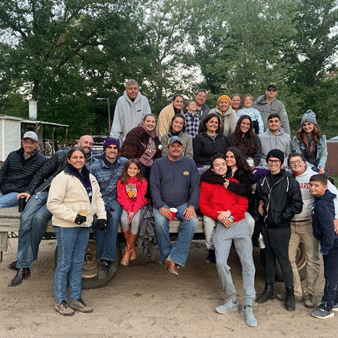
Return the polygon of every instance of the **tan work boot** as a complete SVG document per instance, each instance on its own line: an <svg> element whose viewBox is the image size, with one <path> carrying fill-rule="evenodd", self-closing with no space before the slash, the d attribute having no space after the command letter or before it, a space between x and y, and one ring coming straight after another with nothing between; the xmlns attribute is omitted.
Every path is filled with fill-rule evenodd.
<svg viewBox="0 0 338 338"><path fill-rule="evenodd" d="M89 313L93 312L93 309L87 306L81 298L80 298L77 300L71 301L69 305L73 310L85 313Z"/></svg>
<svg viewBox="0 0 338 338"><path fill-rule="evenodd" d="M55 306L55 310L61 314L62 315L66 316L70 316L74 315L75 311L69 307L69 306L65 300L64 300L60 303L56 303Z"/></svg>

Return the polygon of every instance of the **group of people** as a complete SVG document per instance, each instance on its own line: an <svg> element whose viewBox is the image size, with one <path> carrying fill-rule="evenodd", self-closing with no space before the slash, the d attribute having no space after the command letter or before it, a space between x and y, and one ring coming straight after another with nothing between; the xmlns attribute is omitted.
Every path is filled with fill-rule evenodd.
<svg viewBox="0 0 338 338"><path fill-rule="evenodd" d="M123 95L117 100L111 134L104 142L102 156L96 159L91 156L93 141L89 135L82 135L76 147L56 152L49 160L37 152L38 136L31 131L24 134L21 149L9 155L0 171L0 207L14 206L21 197L28 203L21 215L17 259L7 267L17 272L8 286L16 287L31 275L30 268L37 258L39 245L49 219L55 226L58 248L58 261L54 280L55 310L64 315L73 315L74 311L89 312L93 311L81 298L81 278L85 252L89 237L89 227L93 227L100 262L96 278L106 279L114 261L118 229L120 223L126 242L121 264L126 265L136 257L135 243L143 211L147 205L152 207L161 263L165 264L170 273L177 276L179 266L185 266L196 227L198 209L202 213L209 262L215 262L223 288L229 299L215 310L222 314L240 309L227 260L230 248L233 241L242 265L244 305L241 311L247 325L258 326L252 308L256 295L254 285L255 269L252 256L252 235L255 224L264 239L266 262L266 288L256 301L261 304L275 297L274 284L277 258L282 270L286 292L277 296L289 311L295 310L295 301L305 301L305 307L316 306L316 284L319 274L321 252L324 256L324 267L326 284L322 301L312 314L318 318L329 318L338 307L338 266L334 257L338 248L338 201L336 188L326 180L326 140L317 124L315 113L309 110L303 116L301 126L291 142L288 120L284 105L276 99L277 87L273 82L268 85L265 94L254 101L252 95L238 96L222 95L217 102L217 108L211 110L206 106L207 92L201 89L184 107L183 95L175 95L171 103L161 111L158 120L151 112L148 100L139 91L136 81L129 80ZM307 267L306 288L302 290L296 265L296 253L300 240L304 245ZM169 224L174 214L182 222L176 242L170 241ZM255 182L256 192L252 193L253 173L261 167L265 168ZM67 302L67 280L69 280L70 302ZM312 205L314 205L314 215L312 224Z"/></svg>

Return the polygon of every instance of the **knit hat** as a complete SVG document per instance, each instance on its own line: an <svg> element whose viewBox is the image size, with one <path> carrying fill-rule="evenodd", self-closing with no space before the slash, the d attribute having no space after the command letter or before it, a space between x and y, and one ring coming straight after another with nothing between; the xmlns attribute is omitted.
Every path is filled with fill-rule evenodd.
<svg viewBox="0 0 338 338"><path fill-rule="evenodd" d="M223 95L219 97L217 101L217 104L219 104L219 102L225 100L223 101L227 101L230 105L231 103L231 98L227 95Z"/></svg>
<svg viewBox="0 0 338 338"><path fill-rule="evenodd" d="M282 164L284 161L284 154L281 150L277 149L273 149L269 151L266 157L266 161L268 161L270 157L274 157L279 159L281 162Z"/></svg>
<svg viewBox="0 0 338 338"><path fill-rule="evenodd" d="M180 137L176 136L174 136L170 138L169 141L169 145L171 145L175 142L177 142L181 144L182 146L183 144L183 143Z"/></svg>
<svg viewBox="0 0 338 338"><path fill-rule="evenodd" d="M303 116L301 121L301 125L302 125L306 122L310 122L316 125L317 125L316 114L310 109L308 110L307 110L305 114Z"/></svg>
<svg viewBox="0 0 338 338"><path fill-rule="evenodd" d="M120 144L118 139L113 139L115 138L107 137L103 145L103 150L105 151L106 148L110 145L115 145L118 149L119 151L120 149Z"/></svg>

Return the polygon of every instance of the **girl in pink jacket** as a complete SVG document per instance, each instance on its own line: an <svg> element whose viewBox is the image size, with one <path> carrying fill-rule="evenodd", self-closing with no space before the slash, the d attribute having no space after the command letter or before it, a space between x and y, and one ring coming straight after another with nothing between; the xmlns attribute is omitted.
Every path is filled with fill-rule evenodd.
<svg viewBox="0 0 338 338"><path fill-rule="evenodd" d="M126 245L121 262L122 265L128 265L130 260L134 260L136 257L136 252L135 243L138 233L141 210L148 202L145 196L147 189L147 182L142 173L140 164L137 159L131 159L126 162L122 175L117 183L117 198L123 209L121 217L121 224L124 236L126 240Z"/></svg>

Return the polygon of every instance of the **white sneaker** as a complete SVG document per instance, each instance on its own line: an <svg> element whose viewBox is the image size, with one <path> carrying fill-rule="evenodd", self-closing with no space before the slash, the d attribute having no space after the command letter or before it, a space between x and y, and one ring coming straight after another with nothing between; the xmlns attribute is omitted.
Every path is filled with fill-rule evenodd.
<svg viewBox="0 0 338 338"><path fill-rule="evenodd" d="M258 325L258 322L255 316L254 315L252 308L252 306L248 305L247 305L243 307L241 311L241 315L244 317L245 321L245 323L249 326L254 327Z"/></svg>
<svg viewBox="0 0 338 338"><path fill-rule="evenodd" d="M232 301L231 299L227 299L224 304L216 307L215 310L216 312L220 314L224 314L230 312L234 312L239 310L238 301Z"/></svg>

